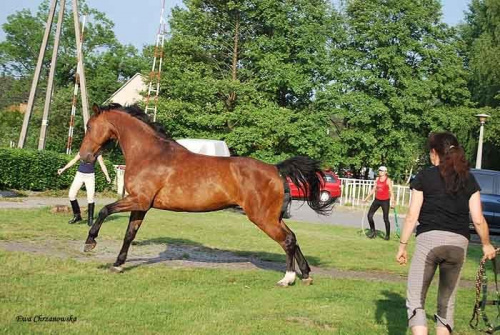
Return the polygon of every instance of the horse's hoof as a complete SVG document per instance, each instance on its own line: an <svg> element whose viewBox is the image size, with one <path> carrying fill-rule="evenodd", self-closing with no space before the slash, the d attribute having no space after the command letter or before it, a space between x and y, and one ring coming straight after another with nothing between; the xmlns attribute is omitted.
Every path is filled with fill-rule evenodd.
<svg viewBox="0 0 500 335"><path fill-rule="evenodd" d="M307 286L312 285L313 281L314 280L310 277L306 278L301 280L303 284Z"/></svg>
<svg viewBox="0 0 500 335"><path fill-rule="evenodd" d="M295 281L296 277L296 273L293 271L287 271L285 274L284 278L283 278L279 281L277 283L278 286L282 286L285 287L293 285Z"/></svg>
<svg viewBox="0 0 500 335"><path fill-rule="evenodd" d="M97 243L94 243L90 244L85 244L84 247L84 252L89 252L95 248L96 244Z"/></svg>
<svg viewBox="0 0 500 335"><path fill-rule="evenodd" d="M111 266L110 269L111 272L118 273L123 273L123 268L120 266Z"/></svg>
<svg viewBox="0 0 500 335"><path fill-rule="evenodd" d="M288 283L280 281L279 280L276 284L276 286L281 287L288 287L289 285Z"/></svg>

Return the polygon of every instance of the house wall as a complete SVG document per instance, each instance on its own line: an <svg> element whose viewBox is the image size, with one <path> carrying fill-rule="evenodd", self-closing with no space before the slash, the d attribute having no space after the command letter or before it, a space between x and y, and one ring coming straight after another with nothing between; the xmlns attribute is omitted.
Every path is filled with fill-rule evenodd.
<svg viewBox="0 0 500 335"><path fill-rule="evenodd" d="M138 75L133 78L110 98L109 101L110 102L118 103L124 106L133 104L142 101L144 97L140 93L147 90L147 86L143 81L141 76Z"/></svg>

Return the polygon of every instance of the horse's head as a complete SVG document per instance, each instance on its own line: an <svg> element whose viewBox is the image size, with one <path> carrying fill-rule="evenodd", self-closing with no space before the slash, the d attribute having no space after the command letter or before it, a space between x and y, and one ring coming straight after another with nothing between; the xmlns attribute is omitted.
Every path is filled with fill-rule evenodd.
<svg viewBox="0 0 500 335"><path fill-rule="evenodd" d="M112 126L106 119L102 110L95 103L92 108L93 112L93 116L88 121L87 126L87 130L80 148L79 153L82 160L86 162L90 162L94 161L102 147L108 140L115 138L112 128Z"/></svg>

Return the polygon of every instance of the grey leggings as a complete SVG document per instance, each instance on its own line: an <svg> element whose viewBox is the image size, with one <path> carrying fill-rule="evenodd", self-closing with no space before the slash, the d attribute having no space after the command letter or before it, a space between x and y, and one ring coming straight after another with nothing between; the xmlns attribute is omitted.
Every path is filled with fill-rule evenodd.
<svg viewBox="0 0 500 335"><path fill-rule="evenodd" d="M407 299L407 307L409 327L418 326L427 326L425 308L425 304L427 292L436 270L439 266L439 282L437 308L437 312L435 315L436 327L447 327L451 334L454 324L453 319L454 311L455 297L459 282L461 270L465 259L468 242L467 238L459 234L445 231L434 230L420 234L416 238L417 244L412 260L408 276Z"/></svg>

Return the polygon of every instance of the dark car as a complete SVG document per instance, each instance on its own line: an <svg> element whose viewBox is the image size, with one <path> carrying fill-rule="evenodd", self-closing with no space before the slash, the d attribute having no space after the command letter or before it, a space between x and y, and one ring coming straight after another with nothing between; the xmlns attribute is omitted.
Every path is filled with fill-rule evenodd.
<svg viewBox="0 0 500 335"><path fill-rule="evenodd" d="M474 175L481 188L481 199L483 214L488 224L490 232L498 234L500 233L500 171L487 170L481 169L471 169L472 174Z"/></svg>

